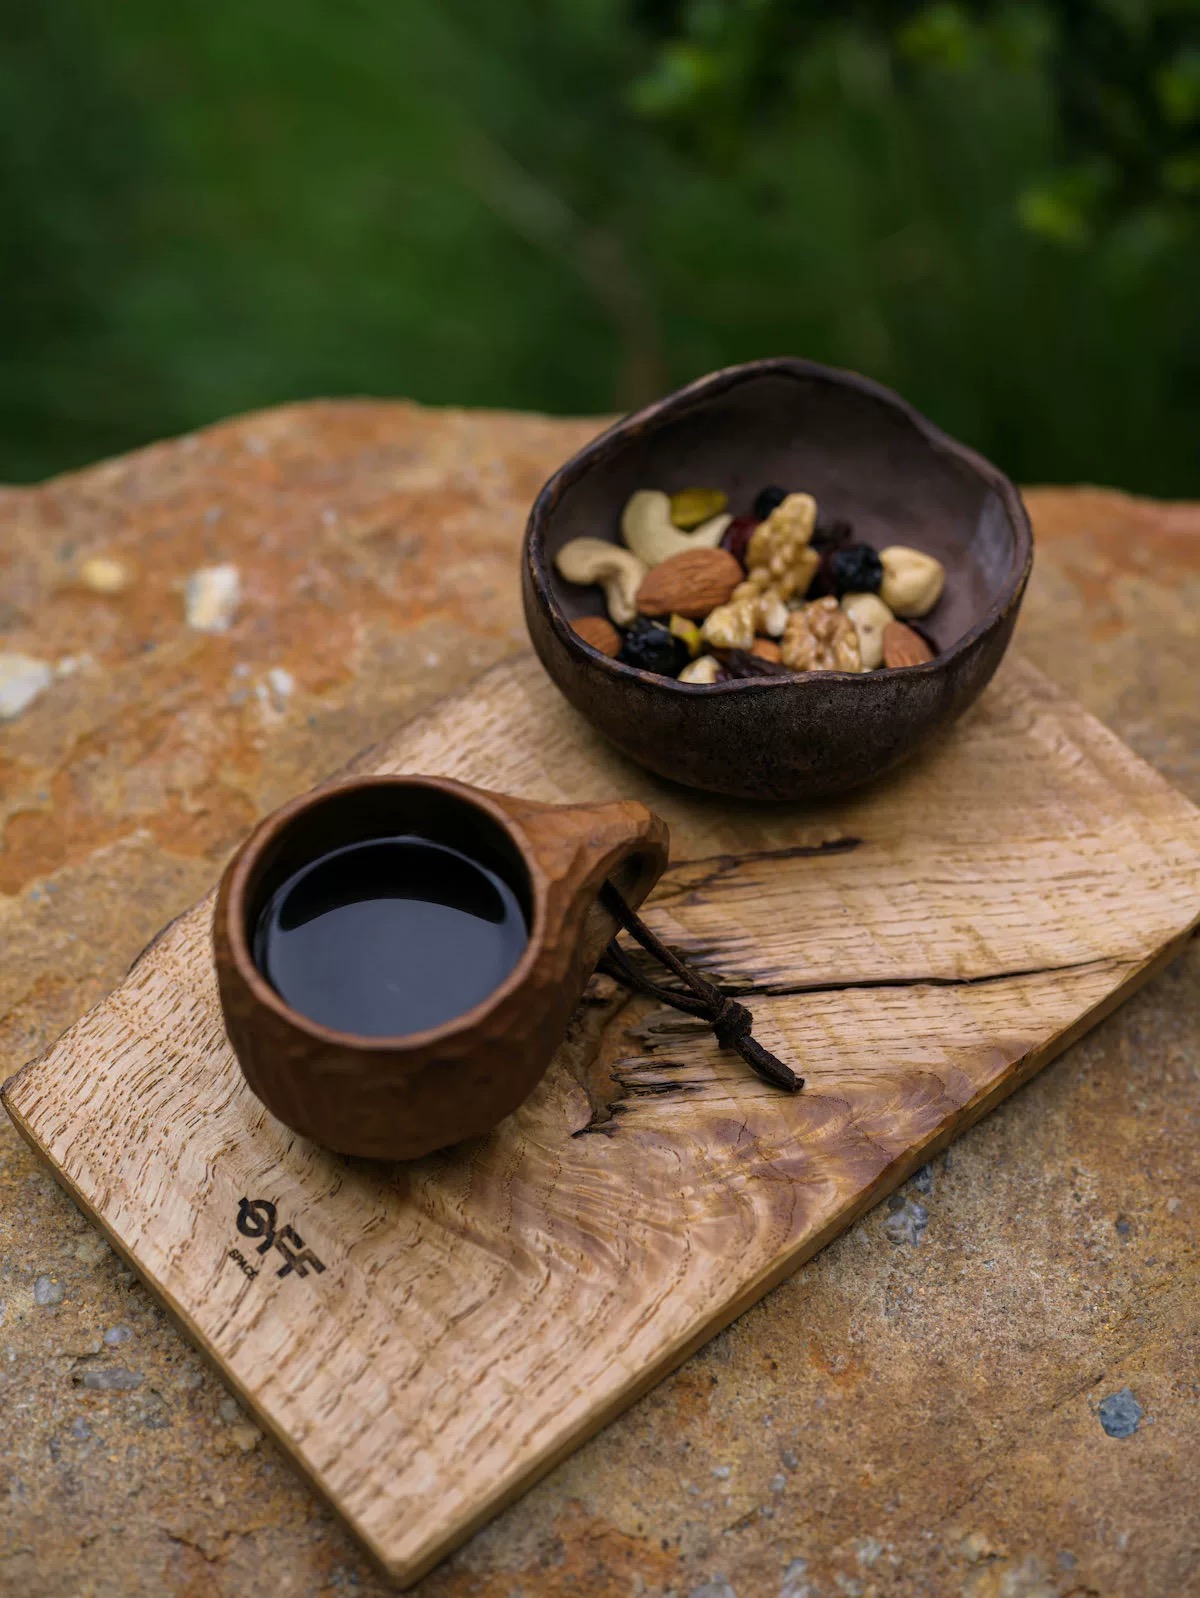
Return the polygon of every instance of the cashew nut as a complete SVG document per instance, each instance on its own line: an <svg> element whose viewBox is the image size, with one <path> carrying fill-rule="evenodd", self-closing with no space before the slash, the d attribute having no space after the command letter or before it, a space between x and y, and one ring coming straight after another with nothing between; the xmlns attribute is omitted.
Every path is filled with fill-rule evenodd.
<svg viewBox="0 0 1200 1598"><path fill-rule="evenodd" d="M789 615L789 608L775 591L769 590L759 596L757 604L758 631L772 638L778 638L783 634Z"/></svg>
<svg viewBox="0 0 1200 1598"><path fill-rule="evenodd" d="M888 606L874 593L847 593L842 597L841 608L849 616L858 634L863 671L873 671L883 663L883 630L895 618Z"/></svg>
<svg viewBox="0 0 1200 1598"><path fill-rule="evenodd" d="M677 681L695 684L711 684L717 681L720 673L720 664L714 655L705 654L689 663L679 674Z"/></svg>
<svg viewBox="0 0 1200 1598"><path fill-rule="evenodd" d="M896 616L914 618L925 616L941 597L945 580L944 568L935 558L907 546L891 546L880 551L883 574L879 594Z"/></svg>
<svg viewBox="0 0 1200 1598"><path fill-rule="evenodd" d="M728 513L713 516L690 532L683 532L671 522L671 497L659 490L638 490L627 501L621 515L621 533L628 548L650 568L672 556L688 550L717 547L732 518Z"/></svg>
<svg viewBox="0 0 1200 1598"><path fill-rule="evenodd" d="M602 587L610 618L619 626L630 626L637 614L636 596L648 569L643 561L626 549L598 538L580 537L565 544L554 559L559 575L569 582L582 585L597 584Z"/></svg>

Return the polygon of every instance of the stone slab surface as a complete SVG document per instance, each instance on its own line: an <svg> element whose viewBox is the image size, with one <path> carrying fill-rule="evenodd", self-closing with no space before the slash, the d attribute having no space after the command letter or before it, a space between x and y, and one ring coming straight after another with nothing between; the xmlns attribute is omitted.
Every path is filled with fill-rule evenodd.
<svg viewBox="0 0 1200 1598"><path fill-rule="evenodd" d="M421 1585L428 1595L607 1594L793 1598L958 1593L967 1598L1172 1595L1200 1589L1194 1462L1200 1457L1200 953L1196 948L935 1163L573 1457ZM251 820L522 642L514 559L526 508L540 483L598 424L343 401L248 416L33 489L0 490L0 705L34 696L0 726L0 1073L7 1076L109 989L158 927L203 892ZM256 1429L6 1124L0 1128L0 1592L58 1595L305 1595L386 1592L358 1546ZM1097 489L1037 489L1027 495L1040 545L1018 646L1194 799L1200 799L1200 506L1156 504ZM184 622L188 576L218 564L237 567L240 599L228 631L205 634ZM92 556L116 558L126 587L98 594Z"/></svg>

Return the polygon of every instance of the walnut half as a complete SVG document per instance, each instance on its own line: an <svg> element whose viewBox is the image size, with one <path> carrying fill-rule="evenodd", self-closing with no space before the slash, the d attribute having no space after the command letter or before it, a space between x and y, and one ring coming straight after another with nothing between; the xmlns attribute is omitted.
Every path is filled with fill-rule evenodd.
<svg viewBox="0 0 1200 1598"><path fill-rule="evenodd" d="M841 610L835 597L828 596L811 602L790 614L781 641L782 663L794 671L815 671L826 670L861 673L863 667L858 633L849 616Z"/></svg>
<svg viewBox="0 0 1200 1598"><path fill-rule="evenodd" d="M732 600L713 609L703 623L702 634L705 641L714 647L750 649L757 634L777 636L783 632L789 614L782 600L772 590L761 594L740 592L747 586L743 583Z"/></svg>
<svg viewBox="0 0 1200 1598"><path fill-rule="evenodd" d="M747 579L735 593L735 599L747 593L762 593L772 589L784 602L802 596L807 592L820 563L818 554L810 546L817 513L816 501L808 494L794 493L787 496L753 532L748 543L745 560Z"/></svg>

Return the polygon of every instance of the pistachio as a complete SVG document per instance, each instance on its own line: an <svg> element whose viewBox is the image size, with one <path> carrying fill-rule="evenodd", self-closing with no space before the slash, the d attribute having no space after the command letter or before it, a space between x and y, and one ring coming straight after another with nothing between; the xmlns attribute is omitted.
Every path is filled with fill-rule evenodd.
<svg viewBox="0 0 1200 1598"><path fill-rule="evenodd" d="M627 549L600 539L582 537L570 541L561 548L555 558L556 569L566 581L582 585L599 584L603 590L610 618L619 626L628 626L637 614L637 593L646 574L645 564Z"/></svg>
<svg viewBox="0 0 1200 1598"><path fill-rule="evenodd" d="M853 623L858 634L862 667L864 671L873 670L882 664L884 656L883 632L894 619L890 608L874 593L848 593L841 599L841 608Z"/></svg>
<svg viewBox="0 0 1200 1598"><path fill-rule="evenodd" d="M672 521L677 528L690 530L726 510L728 505L728 497L721 489L689 488L670 495L670 512Z"/></svg>
<svg viewBox="0 0 1200 1598"><path fill-rule="evenodd" d="M676 613L669 616L668 629L670 633L684 643L693 659L699 656L703 649L703 641L701 632L695 621Z"/></svg>
<svg viewBox="0 0 1200 1598"><path fill-rule="evenodd" d="M879 552L884 571L878 594L896 616L910 618L922 617L932 609L942 595L945 579L944 567L933 557L907 546L891 546Z"/></svg>
<svg viewBox="0 0 1200 1598"><path fill-rule="evenodd" d="M721 673L721 666L716 657L710 654L705 654L689 663L679 674L677 681L693 684L711 684L717 681Z"/></svg>
<svg viewBox="0 0 1200 1598"><path fill-rule="evenodd" d="M627 500L621 515L621 533L627 547L648 567L653 567L673 555L690 550L717 547L732 518L727 514L714 515L690 532L683 532L672 522L670 496L657 490L638 490Z"/></svg>

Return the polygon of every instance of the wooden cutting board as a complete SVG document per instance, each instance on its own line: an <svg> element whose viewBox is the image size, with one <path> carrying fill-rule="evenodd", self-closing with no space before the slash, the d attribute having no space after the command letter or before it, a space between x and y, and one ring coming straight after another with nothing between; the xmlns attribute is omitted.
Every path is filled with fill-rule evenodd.
<svg viewBox="0 0 1200 1598"><path fill-rule="evenodd" d="M603 987L583 1008L541 1089L489 1139L405 1166L379 1167L330 1155L272 1120L245 1089L223 1034L210 960L209 900L174 922L140 959L125 984L7 1084L3 1100L18 1126L395 1578L408 1583L1100 1018L1181 948L1200 914L1200 812L1032 667L1011 658L975 710L930 753L875 790L822 809L736 804L668 788L619 758L566 706L530 657L504 664L361 758L357 769L437 773L551 802L637 795L669 820L673 863L646 912L658 934L749 999L759 1039L807 1076L807 1091L791 1099L764 1086L695 1023ZM1032 1190L1025 1224L1042 1225Z"/></svg>

